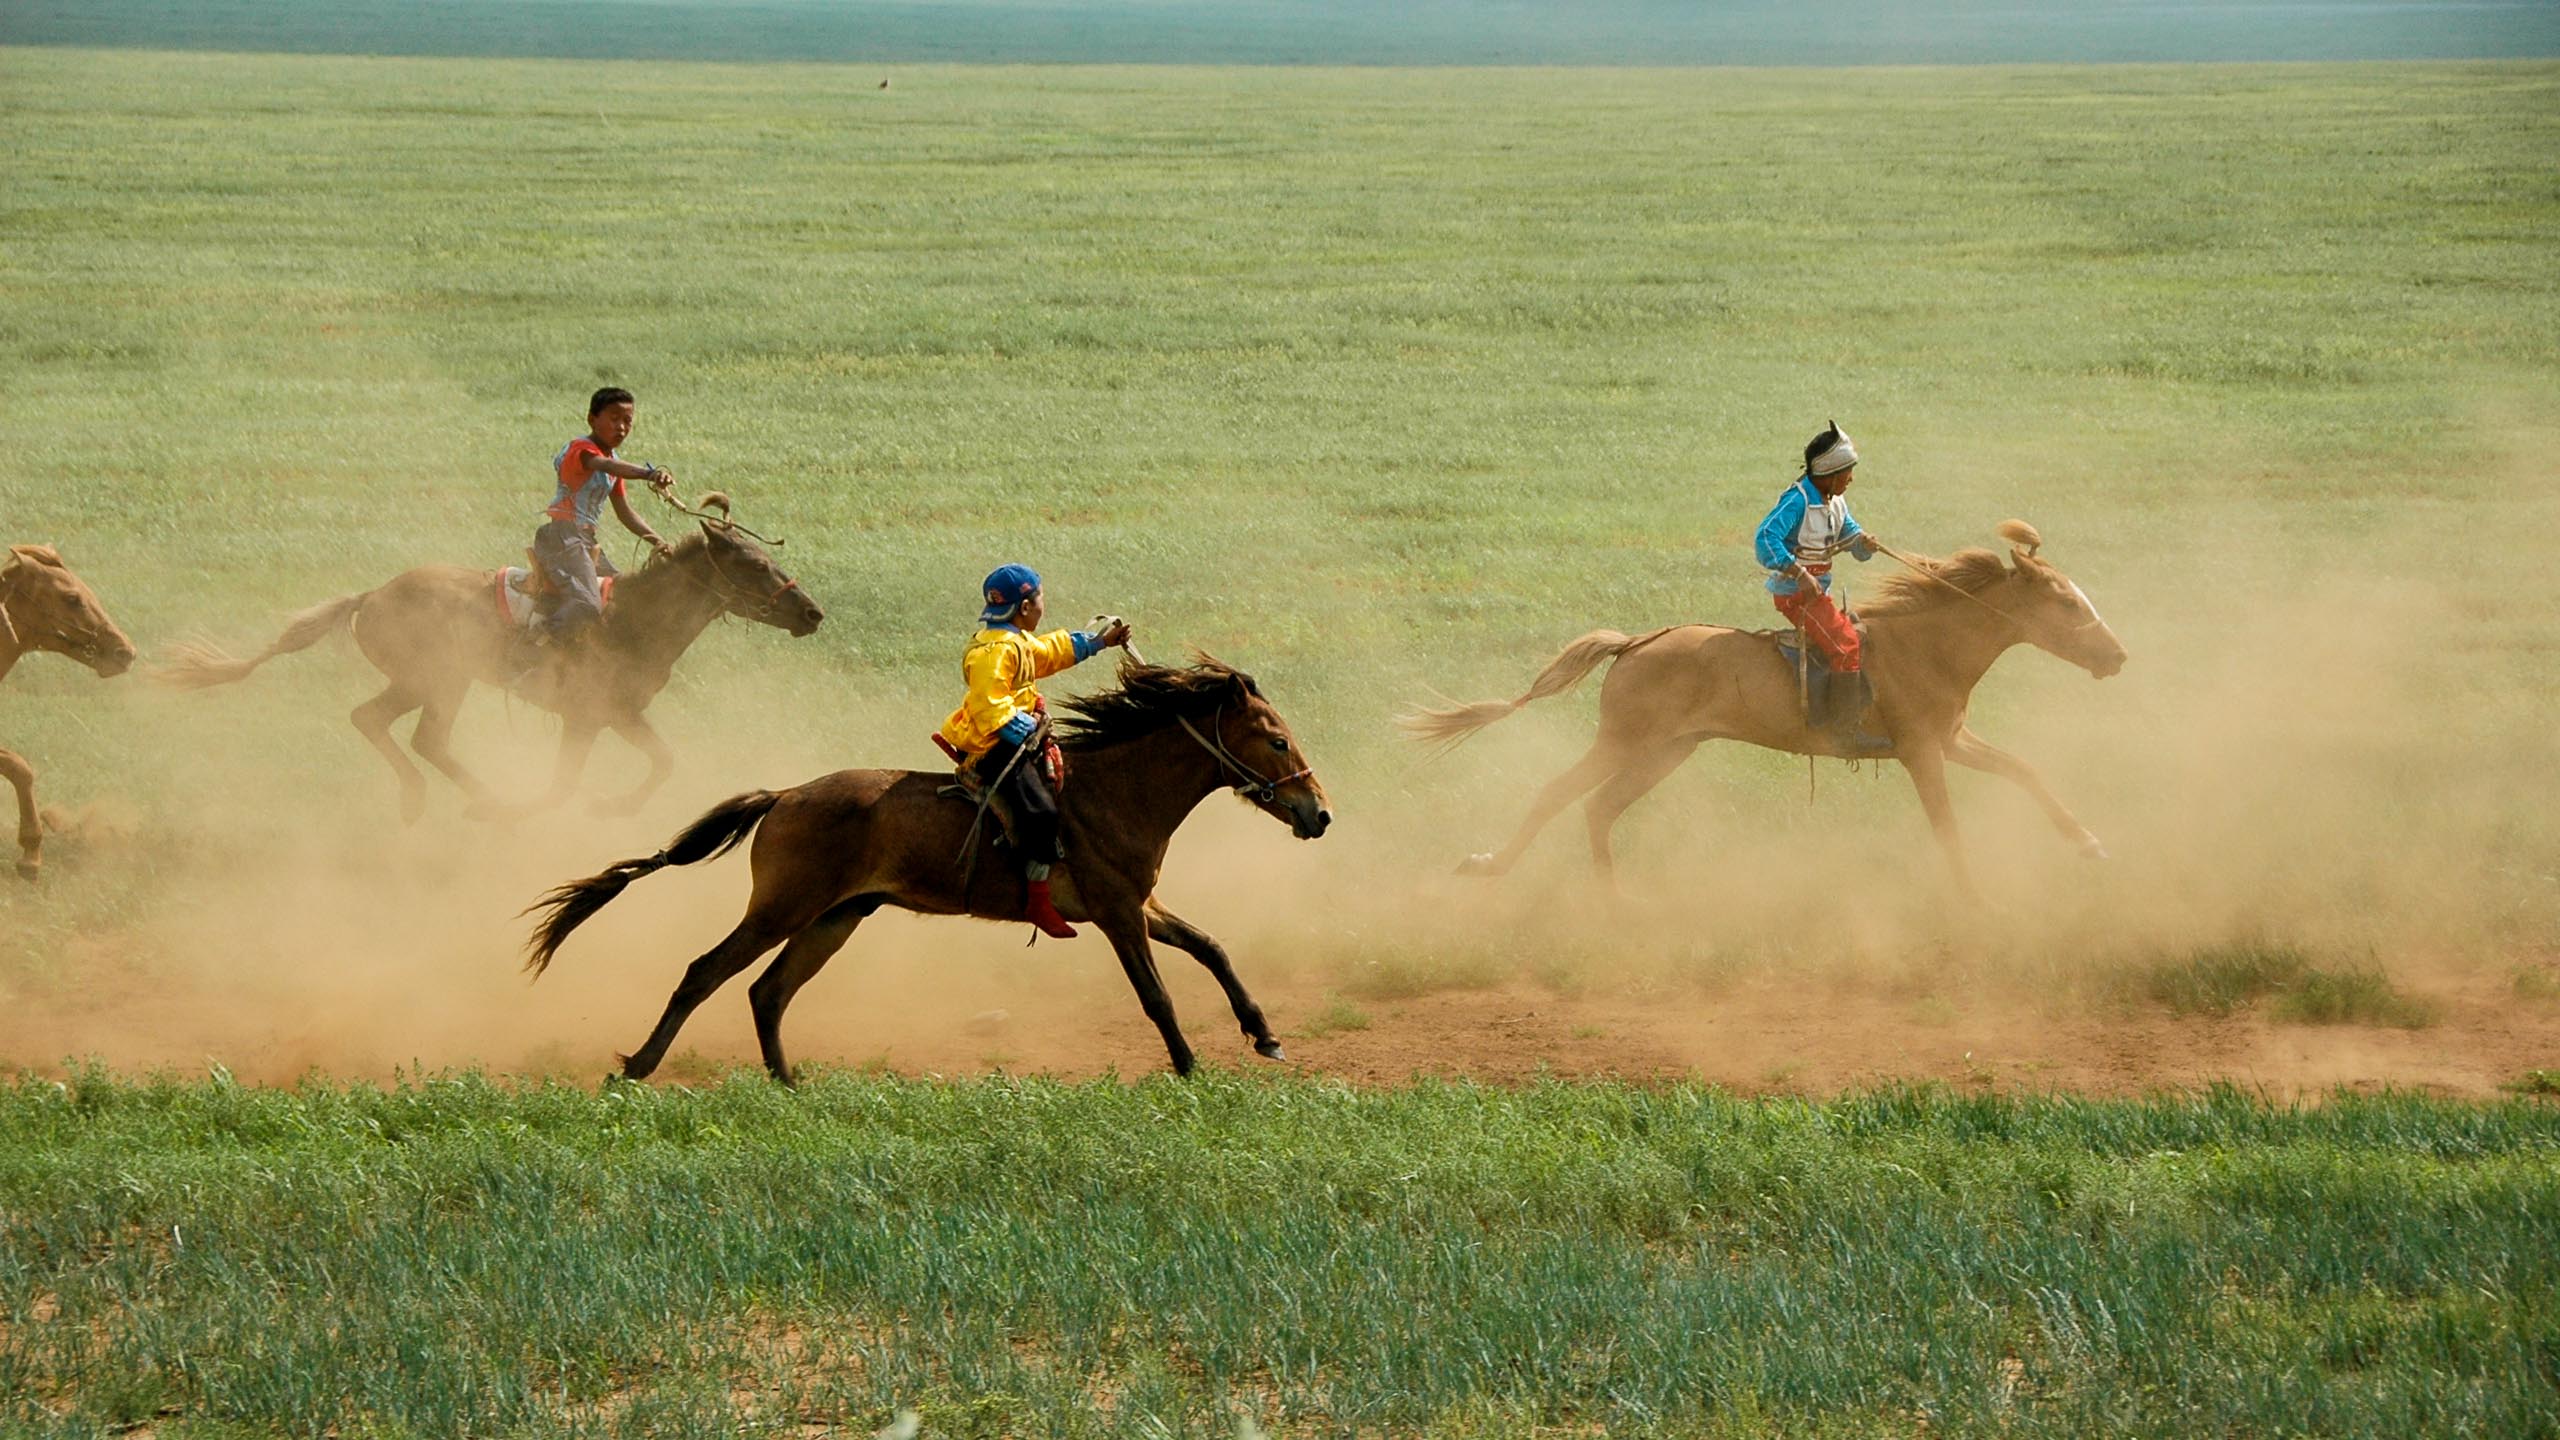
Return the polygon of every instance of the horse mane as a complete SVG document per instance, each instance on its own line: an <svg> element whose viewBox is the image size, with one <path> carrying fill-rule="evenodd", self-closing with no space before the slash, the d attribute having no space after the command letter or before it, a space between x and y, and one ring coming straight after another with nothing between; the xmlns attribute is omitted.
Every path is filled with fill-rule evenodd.
<svg viewBox="0 0 2560 1440"><path fill-rule="evenodd" d="M1196 652L1196 663L1188 666L1161 666L1123 660L1117 689L1061 700L1058 707L1068 713L1057 721L1057 741L1064 749L1083 751L1104 748L1155 733L1180 719L1202 718L1242 695L1260 695L1252 676L1204 653Z"/></svg>
<svg viewBox="0 0 2560 1440"><path fill-rule="evenodd" d="M1950 599L1946 585L1975 596L1999 583L2009 572L2002 556L1988 549L1967 548L1950 557L1910 556L1911 563L1926 573L1903 573L1891 575L1879 582L1871 598L1862 599L1855 607L1860 615L1883 615L1916 612Z"/></svg>

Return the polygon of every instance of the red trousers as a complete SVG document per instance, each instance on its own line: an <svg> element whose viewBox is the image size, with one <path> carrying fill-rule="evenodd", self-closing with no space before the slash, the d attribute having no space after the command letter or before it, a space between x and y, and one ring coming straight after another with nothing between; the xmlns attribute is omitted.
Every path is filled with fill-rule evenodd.
<svg viewBox="0 0 2560 1440"><path fill-rule="evenodd" d="M1861 669L1860 639L1846 615L1826 594L1818 590L1801 586L1796 594L1772 596L1778 611L1808 634L1825 657L1833 673L1854 673Z"/></svg>

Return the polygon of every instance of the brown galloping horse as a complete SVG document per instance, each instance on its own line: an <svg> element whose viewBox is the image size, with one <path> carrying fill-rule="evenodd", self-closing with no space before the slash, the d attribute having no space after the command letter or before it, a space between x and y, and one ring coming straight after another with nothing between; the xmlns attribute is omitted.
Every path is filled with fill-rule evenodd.
<svg viewBox="0 0 2560 1440"><path fill-rule="evenodd" d="M2032 527L2013 519L1998 528L2014 547L2007 562L1990 550L1966 550L1947 560L1918 560L1922 572L1888 578L1857 613L1867 627L1865 666L1875 694L1872 719L1892 745L1875 757L1900 759L1915 786L1960 889L1972 891L1943 774L1948 762L2004 776L2032 794L2062 835L2093 857L2105 856L2099 841L2071 815L2025 762L1981 739L1964 724L1971 692L1989 667L2015 644L2031 644L2105 679L2123 668L2127 652L2075 582L2035 553L2042 543ZM1582 760L1543 789L1515 838L1499 853L1470 856L1460 873L1498 876L1511 868L1540 829L1566 806L1597 788L1587 807L1589 843L1604 880L1613 867L1610 832L1620 815L1709 739L1733 739L1799 755L1842 755L1833 736L1805 724L1796 669L1781 653L1777 635L1692 623L1633 637L1595 630L1568 645L1517 699L1410 713L1399 722L1417 737L1450 745L1539 698L1566 692L1603 661L1617 660L1603 683L1598 740Z"/></svg>
<svg viewBox="0 0 2560 1440"><path fill-rule="evenodd" d="M474 681L506 687L516 630L499 609L491 570L446 566L413 568L372 591L341 596L293 616L281 636L258 655L239 661L203 644L173 646L156 678L180 688L198 689L238 682L274 656L302 650L349 625L361 652L389 680L386 689L351 712L352 723L388 761L401 784L403 817L414 822L425 811L425 782L391 734L395 720L421 710L408 745L471 796L473 814L486 816L549 808L570 798L598 732L610 728L645 754L650 772L633 792L594 804L596 814L634 814L672 772L672 752L643 715L682 655L714 620L729 614L805 636L817 630L824 612L759 546L728 524L706 521L672 551L619 581L605 618L574 643L546 653L539 668L515 682L516 693L563 718L564 724L550 791L531 806L506 806L455 758L449 740L460 706Z"/></svg>
<svg viewBox="0 0 2560 1440"><path fill-rule="evenodd" d="M751 1007L765 1065L785 1085L792 1081L778 1030L793 995L833 956L863 919L885 905L931 914L1023 921L1023 880L986 833L971 863L959 859L972 832L973 807L940 793L950 775L897 770L845 770L782 792L751 791L716 806L657 852L553 889L527 913L542 913L528 947L528 968L540 974L572 931L641 876L723 855L753 832L751 900L739 925L686 971L654 1031L622 1064L625 1078L645 1078L658 1066L687 1016L714 990L779 944L783 951L750 987ZM1306 839L1322 836L1332 820L1324 795L1284 721L1247 676L1205 656L1191 668L1122 664L1119 689L1064 702L1058 740L1072 762L1062 805L1066 860L1055 870L1055 899L1063 915L1100 926L1181 1074L1195 1067L1148 947L1152 938L1188 952L1214 974L1257 1054L1282 1059L1282 1047L1214 939L1157 904L1152 895L1173 832L1209 793L1229 787Z"/></svg>
<svg viewBox="0 0 2560 1440"><path fill-rule="evenodd" d="M105 612L91 589L66 566L56 551L46 546L14 546L0 560L0 678L4 678L22 656L42 650L62 654L86 666L104 679L122 675L133 663L136 649ZM15 866L21 876L32 881L40 873L43 826L34 793L35 770L21 755L0 747L0 775L16 792L19 816L16 836L22 853Z"/></svg>

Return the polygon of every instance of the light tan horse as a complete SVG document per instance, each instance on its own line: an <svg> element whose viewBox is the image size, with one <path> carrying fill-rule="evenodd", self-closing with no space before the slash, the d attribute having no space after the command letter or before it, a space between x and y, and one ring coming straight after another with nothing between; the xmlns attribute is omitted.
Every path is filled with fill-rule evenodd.
<svg viewBox="0 0 2560 1440"><path fill-rule="evenodd" d="M1964 723L1970 694L1989 667L2012 646L2029 643L2105 679L2123 668L2127 652L2075 582L2035 553L2042 542L2032 527L2012 519L1998 529L2014 545L2007 562L1990 550L1966 550L1947 560L1914 559L1919 572L1887 578L1857 613L1866 626L1865 666L1875 693L1870 721L1892 744L1871 758L1900 759L1916 788L1959 888L1973 892L1943 775L1948 762L2007 777L2034 797L2063 836L2093 858L2106 853L2025 762L1983 740ZM1633 637L1602 629L1570 643L1517 699L1408 713L1398 722L1418 738L1451 745L1535 700L1565 692L1605 661L1616 660L1602 686L1599 739L1581 761L1543 788L1514 839L1498 853L1469 856L1459 872L1495 876L1510 870L1542 827L1569 804L1596 790L1586 809L1590 848L1604 881L1614 865L1609 833L1623 811L1677 768L1703 740L1728 738L1800 755L1842 755L1835 736L1806 726L1796 670L1778 648L1780 634L1691 623Z"/></svg>
<svg viewBox="0 0 2560 1440"><path fill-rule="evenodd" d="M547 652L539 669L514 681L518 695L563 717L563 728L550 790L531 805L504 803L459 762L449 743L459 707L475 681L507 687L516 629L500 612L491 570L429 565L405 572L372 591L341 596L293 616L281 636L257 656L239 661L200 643L173 646L153 678L180 688L200 689L237 682L277 655L301 650L349 626L361 651L389 681L386 689L351 712L351 721L392 767L401 785L403 819L415 822L426 808L425 782L391 733L394 721L419 710L409 747L461 787L480 817L523 814L569 799L599 731L609 728L645 753L651 770L636 789L592 806L599 815L635 814L672 772L672 751L645 718L644 710L670 679L677 660L715 619L730 614L805 637L819 628L824 612L760 547L729 524L706 521L668 556L620 579L605 618L575 643Z"/></svg>
<svg viewBox="0 0 2560 1440"><path fill-rule="evenodd" d="M134 646L108 616L90 588L66 566L54 548L28 545L11 547L0 562L0 678L4 678L24 655L44 651L66 655L106 679L123 674L136 658ZM43 824L34 794L35 769L18 753L0 748L0 775L16 792L19 813L17 838L22 853L15 866L20 876L32 880L40 873Z"/></svg>

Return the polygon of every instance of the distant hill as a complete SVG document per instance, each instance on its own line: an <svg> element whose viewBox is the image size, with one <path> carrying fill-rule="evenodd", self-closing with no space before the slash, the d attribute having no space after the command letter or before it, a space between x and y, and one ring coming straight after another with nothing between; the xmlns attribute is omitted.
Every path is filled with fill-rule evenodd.
<svg viewBox="0 0 2560 1440"><path fill-rule="evenodd" d="M2530 58L2560 56L2560 4L2550 0L2192 0L2188 3L2134 3L2130 0L1472 0L185 0L10 0L0 7L0 44L326 53L744 61L1477 65L1829 65Z"/></svg>

